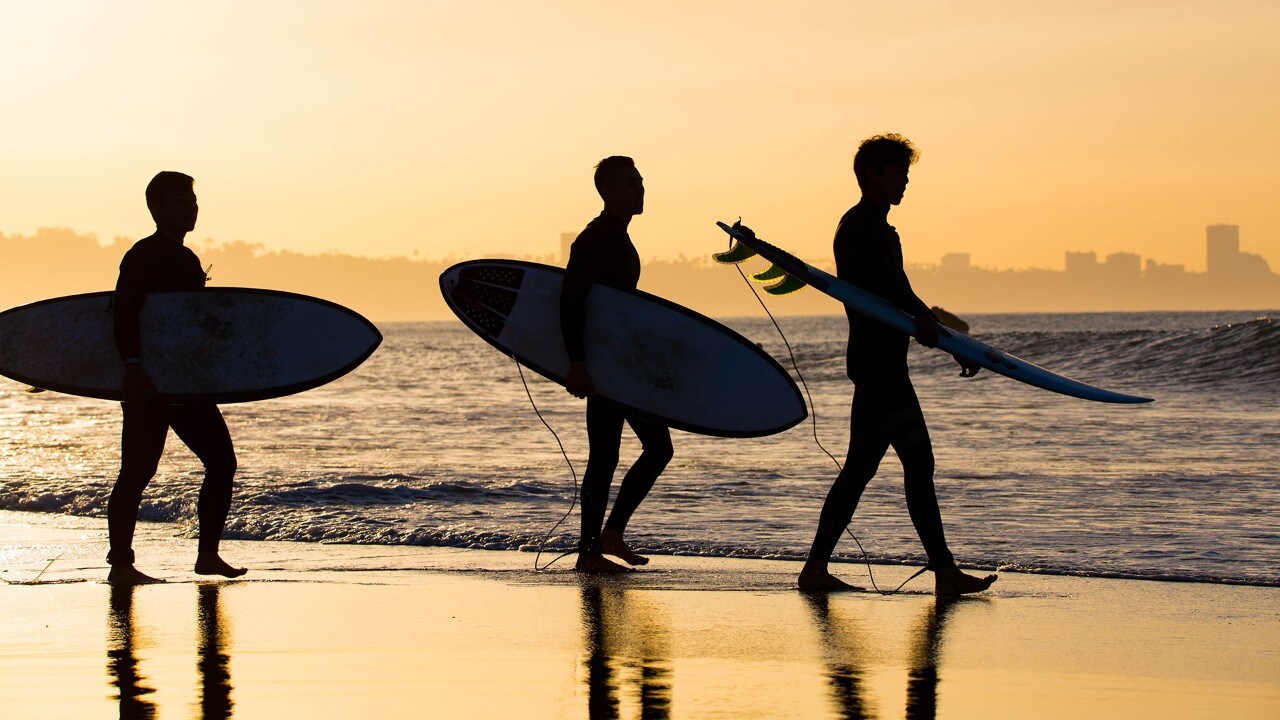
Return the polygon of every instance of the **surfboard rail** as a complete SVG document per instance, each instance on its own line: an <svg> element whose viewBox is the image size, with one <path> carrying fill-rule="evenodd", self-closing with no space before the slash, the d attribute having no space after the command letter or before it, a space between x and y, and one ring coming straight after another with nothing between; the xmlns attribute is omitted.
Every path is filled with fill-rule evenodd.
<svg viewBox="0 0 1280 720"><path fill-rule="evenodd" d="M758 345L728 327L679 304L639 290L625 290L595 284L588 295L588 331L604 334L588 345L588 362L598 391L631 414L681 430L719 437L757 437L782 432L803 421L808 415L802 394L783 367ZM480 259L461 262L445 270L440 277L441 292L448 306L468 328L500 352L553 382L564 385L568 362L559 324L559 285L564 269L521 260ZM756 414L769 420L754 425L722 423L694 419L667 406L664 413L656 407L663 394L674 398L682 388L698 393L697 384L681 376L700 369L731 377L736 369L697 352L712 340L693 337L703 333L718 340L720 348L739 354L746 364L756 366L754 378L763 378L767 386L753 389L762 395ZM613 368L609 375L627 375L634 386L619 386L611 397L607 377L597 373L601 363ZM735 387L735 400L747 405L753 387ZM653 398L621 393L647 387ZM694 397L670 402L692 406L700 404ZM655 328L640 327L654 321ZM764 409L770 402L780 407ZM664 337L663 327L673 328Z"/></svg>
<svg viewBox="0 0 1280 720"><path fill-rule="evenodd" d="M142 309L144 361L159 391L152 396L166 402L210 402L222 404L256 401L299 393L341 378L367 360L384 340L374 324L355 311L328 300L292 292L269 289L219 286L195 290L149 293ZM116 401L123 400L123 370L114 341L110 311L112 290L44 299L0 312L0 374L20 382L59 393ZM348 340L354 349L335 349L340 339L309 328L284 328L272 335L271 324L281 319L270 314L289 307L305 309L313 320L324 316L343 319ZM148 330L148 323L174 321L156 314L198 312L187 320L200 326L185 328L168 344L155 344L157 329ZM201 378L200 367L222 361L231 365L218 377L206 372L203 378L221 387L165 391L182 385L169 383L168 370L180 376L185 367L193 382ZM295 359L293 366L305 364L308 369L289 375L290 351L301 359L308 355L307 342L316 343L305 363ZM231 305L261 305L257 312L230 318ZM185 339L191 347L180 347ZM327 345L330 354L320 352Z"/></svg>

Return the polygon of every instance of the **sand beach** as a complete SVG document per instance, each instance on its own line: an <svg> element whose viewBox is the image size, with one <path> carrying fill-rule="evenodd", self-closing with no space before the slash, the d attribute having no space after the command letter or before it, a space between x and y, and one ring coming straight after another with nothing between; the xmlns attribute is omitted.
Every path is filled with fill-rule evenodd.
<svg viewBox="0 0 1280 720"><path fill-rule="evenodd" d="M140 566L167 578L166 584L116 590L104 582L105 522L94 518L0 511L0 635L0 717L418 717L533 718L676 717L1075 718L1079 717L1270 718L1280 716L1280 588L1003 573L992 593L940 605L921 579L896 596L852 593L810 598L792 589L795 562L660 556L643 572L617 578L583 579L563 564L535 573L531 552L228 540L223 554L252 568L245 580L213 582L190 573L192 543L169 524L142 524L139 538ZM911 572L904 566L878 566L877 582L893 587ZM845 576L865 583L865 569L844 564Z"/></svg>

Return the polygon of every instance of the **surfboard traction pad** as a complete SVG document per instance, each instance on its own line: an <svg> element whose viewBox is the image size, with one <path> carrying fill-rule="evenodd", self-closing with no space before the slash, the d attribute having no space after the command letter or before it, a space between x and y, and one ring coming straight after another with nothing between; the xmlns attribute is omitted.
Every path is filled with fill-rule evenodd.
<svg viewBox="0 0 1280 720"><path fill-rule="evenodd" d="M518 292L524 281L525 271L519 268L486 266L473 266L461 269L458 282L451 290L451 295L460 310L477 326L494 338L498 337L505 327L517 300Z"/></svg>

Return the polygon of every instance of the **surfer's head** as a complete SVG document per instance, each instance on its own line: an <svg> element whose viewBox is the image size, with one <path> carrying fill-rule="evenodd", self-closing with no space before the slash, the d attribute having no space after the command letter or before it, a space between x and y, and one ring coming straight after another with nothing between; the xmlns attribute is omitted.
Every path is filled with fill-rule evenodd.
<svg viewBox="0 0 1280 720"><path fill-rule="evenodd" d="M597 164L594 175L594 184L605 204L606 209L620 216L628 217L641 214L644 207L644 192L643 179L631 158L623 156L612 156L604 159Z"/></svg>
<svg viewBox="0 0 1280 720"><path fill-rule="evenodd" d="M853 168L864 197L884 205L896 205L901 202L908 180L909 167L919 159L919 152L907 138L895 133L870 137L861 143L854 157Z"/></svg>
<svg viewBox="0 0 1280 720"><path fill-rule="evenodd" d="M198 205L194 190L194 179L190 176L176 171L162 171L151 180L145 191L146 202L153 218L160 229L184 234L194 229L198 213Z"/></svg>

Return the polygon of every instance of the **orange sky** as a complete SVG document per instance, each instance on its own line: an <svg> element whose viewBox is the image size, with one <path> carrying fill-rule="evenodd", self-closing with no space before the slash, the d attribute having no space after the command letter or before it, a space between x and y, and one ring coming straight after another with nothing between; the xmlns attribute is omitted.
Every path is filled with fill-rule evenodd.
<svg viewBox="0 0 1280 720"><path fill-rule="evenodd" d="M0 233L30 233L40 226L63 225L109 238L150 232L141 189L157 169L178 169L195 175L203 212L195 237L258 242L270 248L372 255L470 256L558 252L559 232L579 230L599 207L589 180L592 164L609 153L635 156L649 189L646 212L631 232L644 256L701 255L723 248L713 220L742 217L762 235L816 261L826 261L835 221L857 195L849 161L859 139L889 129L909 135L923 150L904 205L893 213L910 262L936 262L944 252L967 251L983 266L1061 268L1063 250L1130 251L1203 271L1205 224L1239 223L1243 250L1261 254L1280 271L1280 49L1280 4L1273 2L978 3L724 2L431 2L5 3L0 31L0 97L4 98L0 172Z"/></svg>

